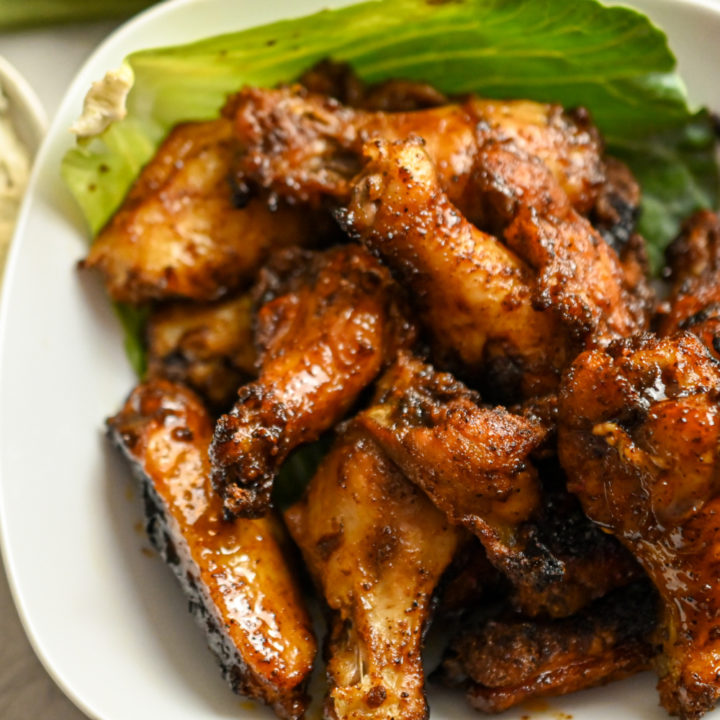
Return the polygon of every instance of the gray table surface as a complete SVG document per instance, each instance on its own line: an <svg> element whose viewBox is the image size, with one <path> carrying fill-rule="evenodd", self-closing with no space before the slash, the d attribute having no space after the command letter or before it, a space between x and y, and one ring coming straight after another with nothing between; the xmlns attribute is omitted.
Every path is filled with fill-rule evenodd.
<svg viewBox="0 0 720 720"><path fill-rule="evenodd" d="M4 570L0 566L0 719L5 720L81 720L86 717L65 697L45 671L35 655L24 633L11 597ZM35 90L44 106L50 121L66 90L80 66L92 51L115 27L115 23L93 23L85 25L0 34L0 54L16 67Z"/></svg>

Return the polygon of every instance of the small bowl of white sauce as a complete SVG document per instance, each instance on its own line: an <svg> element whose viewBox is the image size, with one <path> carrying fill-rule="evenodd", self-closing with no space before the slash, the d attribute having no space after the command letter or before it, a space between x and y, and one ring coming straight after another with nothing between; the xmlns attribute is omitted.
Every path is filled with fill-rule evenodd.
<svg viewBox="0 0 720 720"><path fill-rule="evenodd" d="M15 222L29 177L33 159L47 128L46 114L38 98L27 82L13 66L0 56L0 283L7 253L12 236Z"/></svg>

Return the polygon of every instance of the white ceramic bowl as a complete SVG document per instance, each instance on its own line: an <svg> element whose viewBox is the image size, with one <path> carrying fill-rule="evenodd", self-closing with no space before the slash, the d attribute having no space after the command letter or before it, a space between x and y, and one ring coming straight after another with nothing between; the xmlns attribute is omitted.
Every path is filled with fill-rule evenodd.
<svg viewBox="0 0 720 720"><path fill-rule="evenodd" d="M77 207L59 179L59 162L71 142L66 130L79 113L86 89L131 51L160 44L174 44L343 3L338 0L278 0L259 4L234 0L175 0L143 14L113 34L85 64L61 105L39 155L10 256L0 310L0 523L4 558L15 600L28 636L46 668L72 700L91 717L101 720L217 720L239 717L255 720L272 717L270 712L233 696L224 684L170 571L141 551L148 543L134 527L142 520L139 498L128 497L130 485L127 469L109 449L103 435L102 420L119 405L135 381L123 354L118 326L97 279L75 273L74 264L86 251L86 231ZM636 0L635 4L660 22L669 34L694 100L720 109L720 88L715 75L720 63L720 10L704 0ZM623 682L550 701L547 706L509 711L505 717L557 718L560 711L578 720L603 720L611 716L632 720L661 720L667 716L658 706L654 677L644 674ZM468 708L460 694L431 689L432 720L468 720L478 716Z"/></svg>
<svg viewBox="0 0 720 720"><path fill-rule="evenodd" d="M30 152L34 156L39 148L47 127L47 120L45 111L36 94L21 74L7 60L0 56L0 86L8 98L9 102L9 115L18 135Z"/></svg>

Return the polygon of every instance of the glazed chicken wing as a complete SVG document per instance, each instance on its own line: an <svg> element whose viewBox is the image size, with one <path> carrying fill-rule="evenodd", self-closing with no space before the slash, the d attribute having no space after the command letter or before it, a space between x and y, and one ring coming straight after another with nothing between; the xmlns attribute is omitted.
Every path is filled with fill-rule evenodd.
<svg viewBox="0 0 720 720"><path fill-rule="evenodd" d="M212 434L211 420L198 398L183 386L159 379L136 387L119 414L107 421L110 435L128 460L143 487L150 540L176 574L190 601L190 607L200 625L206 630L211 649L216 654L224 675L235 692L269 703L279 717L294 720L303 716L309 700L305 692L316 650L310 620L293 573L285 557L283 531L280 521L272 515L262 519L223 522L221 499L212 493L207 453Z"/></svg>
<svg viewBox="0 0 720 720"><path fill-rule="evenodd" d="M133 304L158 299L189 298L196 300L213 300L250 279L273 248L316 243L320 233L310 211L279 204L273 209L263 197L241 198L240 207L234 203L229 177L235 146L231 121L223 118L214 121L182 124L174 129L139 176L120 208L96 239L83 265L100 270L112 299Z"/></svg>
<svg viewBox="0 0 720 720"><path fill-rule="evenodd" d="M530 268L497 239L480 231L463 217L441 190L438 177L421 140L392 144L374 140L365 147L372 160L356 180L351 201L343 217L344 225L382 258L412 290L414 306L430 334L437 357L446 365L457 366L481 384L491 396L504 398L531 397L555 390L568 353L568 336L553 313L534 308L534 276Z"/></svg>
<svg viewBox="0 0 720 720"><path fill-rule="evenodd" d="M330 687L324 716L338 720L426 720L428 711L424 695L424 677L421 654L423 636L430 618L432 594L440 577L452 559L461 535L413 484L406 480L371 439L351 427L341 435L312 480L303 499L285 513L285 520L332 612L327 669Z"/></svg>
<svg viewBox="0 0 720 720"><path fill-rule="evenodd" d="M720 595L717 582L720 559L720 414L720 369L699 340L686 332L664 339L647 336L609 349L583 353L575 360L564 379L559 408L559 455L568 476L568 488L579 497L588 516L620 539L636 557L658 589L661 599L661 616L657 639L663 650L655 661L662 704L670 713L695 719L711 708L720 696Z"/></svg>
<svg viewBox="0 0 720 720"><path fill-rule="evenodd" d="M700 338L715 357L720 360L720 218L714 213L706 210L697 212L686 221L680 235L669 247L667 253L672 288L669 313L660 321L659 332L663 335L671 335L679 330L687 330Z"/></svg>
<svg viewBox="0 0 720 720"><path fill-rule="evenodd" d="M415 335L404 317L398 290L387 271L367 250L350 244L320 253L289 251L276 257L273 265L265 271L258 292L261 304L257 317L260 374L256 381L239 389L239 398L232 410L218 421L211 449L214 482L229 515L256 516L265 512L276 472L292 448L315 439L338 422L353 405L358 396L402 346L410 343Z"/></svg>
<svg viewBox="0 0 720 720"><path fill-rule="evenodd" d="M428 494L433 503L454 523L466 527L480 539L491 563L506 575L513 587L512 602L529 614L545 613L555 616L567 615L613 588L627 583L638 575L637 565L614 539L605 537L587 521L575 502L561 487L543 487L529 455L543 440L544 430L534 423L498 407L490 408L477 405L478 397L447 373L439 373L402 352L397 361L380 380L375 403L357 419L405 474Z"/></svg>
<svg viewBox="0 0 720 720"><path fill-rule="evenodd" d="M498 713L531 698L557 696L621 679L649 667L654 651L650 638L655 626L656 600L651 588L645 583L636 583L596 601L571 617L552 620L507 616L489 620L476 630L464 629L453 642L441 668L441 677L447 684L466 686L468 699L472 706L485 713Z"/></svg>
<svg viewBox="0 0 720 720"><path fill-rule="evenodd" d="M156 310L150 315L147 326L148 378L164 378L190 386L204 397L212 408L225 410L232 403L238 387L255 376L256 353L254 348L252 299L249 293L208 304L173 303Z"/></svg>
<svg viewBox="0 0 720 720"><path fill-rule="evenodd" d="M440 185L464 213L473 209L462 204L481 144L489 139L499 142L510 139L525 151L545 161L559 184L580 211L585 212L593 206L603 179L599 137L584 115L570 116L558 106L522 101L494 101L472 98L461 104L452 104L411 112L375 112L349 107L323 95L316 95L296 86L271 90L247 88L229 99L225 114L234 117L236 135L244 152L239 155L237 166L241 173L283 197L318 205L330 200L344 204L348 199L351 178L361 169L363 145L369 139L404 140L412 135L422 137L438 173ZM360 91L350 91L350 101L368 107L368 101Z"/></svg>

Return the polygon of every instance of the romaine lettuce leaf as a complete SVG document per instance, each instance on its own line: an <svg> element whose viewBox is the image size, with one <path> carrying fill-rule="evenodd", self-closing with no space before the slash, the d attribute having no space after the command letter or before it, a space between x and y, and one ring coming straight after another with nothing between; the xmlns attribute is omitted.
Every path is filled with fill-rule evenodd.
<svg viewBox="0 0 720 720"><path fill-rule="evenodd" d="M588 107L605 137L609 152L618 154L633 168L644 189L642 228L653 247L656 267L662 250L686 214L697 207L718 206L718 169L714 154L715 142L709 115L688 108L683 84L674 71L675 59L662 32L643 15L631 9L605 6L594 0L379 0L241 31L183 46L137 52L125 59L135 78L127 102L128 117L112 125L101 135L67 152L61 171L95 234L120 203L134 177L170 128L179 121L215 117L228 94L245 84L269 86L296 78L303 70L324 57L347 61L369 82L395 77L426 80L449 93L473 92L493 97L520 97Z"/></svg>

